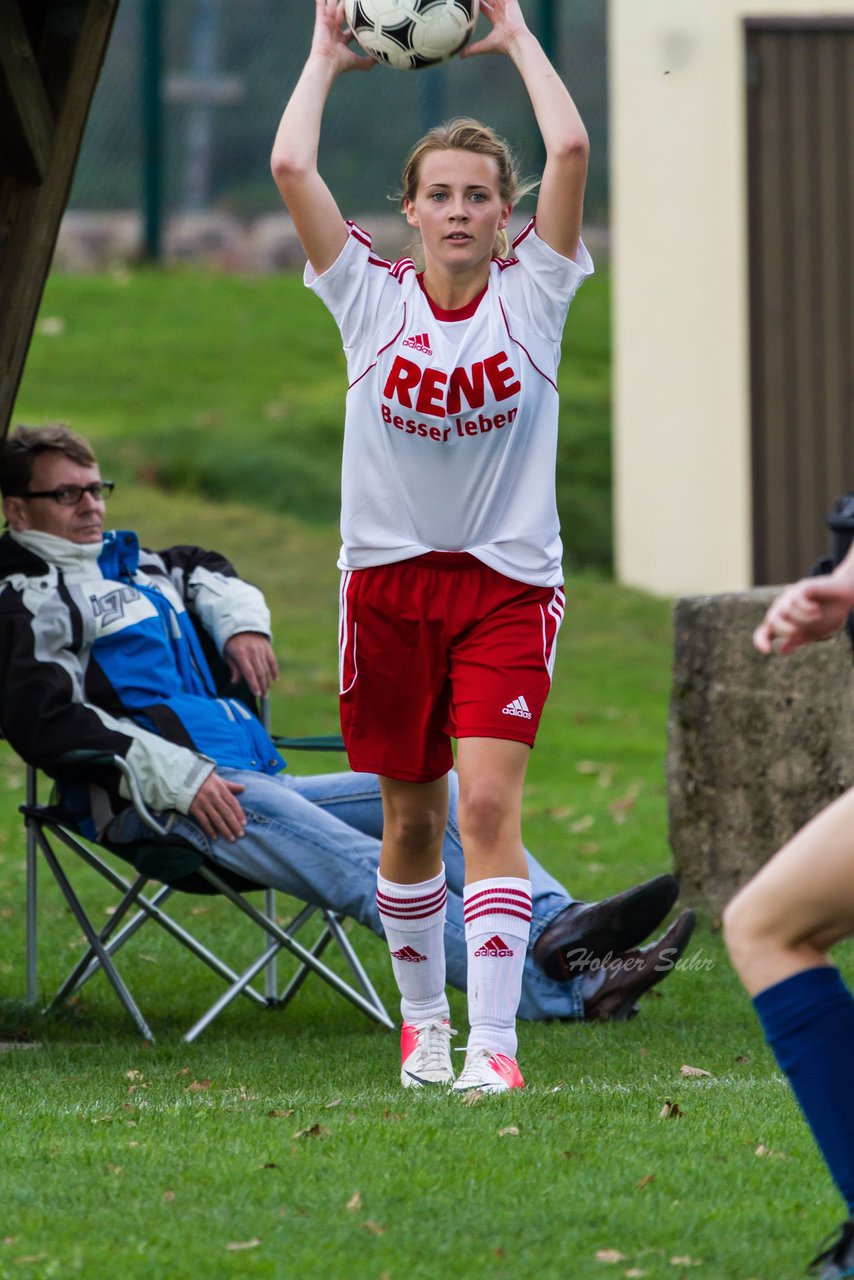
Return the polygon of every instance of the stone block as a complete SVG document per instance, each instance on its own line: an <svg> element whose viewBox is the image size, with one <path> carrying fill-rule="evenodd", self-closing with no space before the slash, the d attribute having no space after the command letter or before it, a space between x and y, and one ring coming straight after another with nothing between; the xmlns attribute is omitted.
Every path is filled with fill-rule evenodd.
<svg viewBox="0 0 854 1280"><path fill-rule="evenodd" d="M670 844L684 902L701 907L716 918L737 889L810 818L854 783L854 676L851 646L845 634L787 655L762 656L752 647L751 636L778 588L761 588L750 592L680 599L675 605L673 682L669 717L667 776Z"/></svg>

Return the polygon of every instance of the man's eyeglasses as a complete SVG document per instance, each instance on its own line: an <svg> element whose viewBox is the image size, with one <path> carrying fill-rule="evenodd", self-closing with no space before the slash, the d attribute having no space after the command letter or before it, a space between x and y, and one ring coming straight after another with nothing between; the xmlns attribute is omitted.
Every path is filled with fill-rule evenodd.
<svg viewBox="0 0 854 1280"><path fill-rule="evenodd" d="M88 494L97 501L107 498L112 492L115 486L114 482L103 480L85 486L71 485L63 485L49 491L28 491L18 496L26 499L35 498L49 498L62 506L76 506L82 499L84 494Z"/></svg>

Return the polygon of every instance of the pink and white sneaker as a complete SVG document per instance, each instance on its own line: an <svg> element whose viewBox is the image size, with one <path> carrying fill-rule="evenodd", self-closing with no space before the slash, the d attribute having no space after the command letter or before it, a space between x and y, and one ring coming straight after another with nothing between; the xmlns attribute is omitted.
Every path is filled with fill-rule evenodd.
<svg viewBox="0 0 854 1280"><path fill-rule="evenodd" d="M424 1086L453 1084L455 1078L450 1056L450 1037L456 1034L447 1020L433 1019L415 1024L403 1024L401 1032L401 1085L408 1088L419 1088Z"/></svg>
<svg viewBox="0 0 854 1280"><path fill-rule="evenodd" d="M496 1093L524 1087L524 1081L516 1060L499 1053L493 1053L483 1047L466 1053L465 1064L453 1087L454 1092L462 1093L473 1091L484 1093Z"/></svg>

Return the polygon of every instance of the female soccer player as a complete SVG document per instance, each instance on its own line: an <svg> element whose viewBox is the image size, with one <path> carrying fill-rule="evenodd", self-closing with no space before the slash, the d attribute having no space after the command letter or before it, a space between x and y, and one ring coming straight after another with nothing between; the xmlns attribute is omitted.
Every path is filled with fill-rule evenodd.
<svg viewBox="0 0 854 1280"><path fill-rule="evenodd" d="M854 1277L854 1108L851 1104L851 1065L854 1060L854 998L826 953L835 943L854 934L854 788L815 817L734 898L724 914L725 935L733 962L753 1001L767 1039L789 1081L850 1214L837 1235L812 1263L810 1270L824 1280ZM791 652L807 643L826 639L841 628L854 604L854 545L831 576L805 579L782 591L754 635L754 644L762 653Z"/></svg>
<svg viewBox="0 0 854 1280"><path fill-rule="evenodd" d="M455 737L460 784L459 821L465 854L469 1035L465 1064L454 1088L492 1092L521 1087L515 1021L532 906L520 835L524 773L550 683L564 600L554 483L558 406L555 382L565 312L592 264L580 238L588 149L587 133L569 94L525 22L518 0L481 0L491 31L464 55L505 54L517 67L531 100L547 152L534 218L509 250L504 232L521 187L509 148L487 126L467 119L433 130L414 147L405 168L401 209L420 235L425 269L419 273L410 259L391 264L374 253L369 235L343 218L316 165L326 95L340 73L373 65L350 49L341 0L317 0L312 49L277 131L271 167L308 259L306 281L330 309L342 332L349 377L344 440L340 618L341 720L351 766L380 774L385 818L377 895L401 997L403 1086L453 1083L442 935L446 890L440 850L447 809L447 780Z"/></svg>

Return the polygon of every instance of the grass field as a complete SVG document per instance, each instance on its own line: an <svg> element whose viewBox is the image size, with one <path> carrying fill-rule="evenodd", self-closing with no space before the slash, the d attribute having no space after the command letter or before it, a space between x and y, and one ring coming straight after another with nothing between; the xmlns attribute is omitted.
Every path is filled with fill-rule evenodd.
<svg viewBox="0 0 854 1280"><path fill-rule="evenodd" d="M844 1212L724 955L714 923L703 919L681 968L644 1001L638 1018L620 1025L520 1024L520 1059L529 1085L522 1093L466 1106L458 1099L406 1094L397 1086L397 1037L376 1028L311 980L281 1016L234 1006L191 1048L180 1034L218 993L217 980L182 960L173 943L142 933L125 954L158 1043L145 1047L99 977L71 1008L46 1020L23 1008L23 846L15 812L23 771L8 751L0 756L0 1150L0 1277L188 1280L235 1277L377 1280L593 1280L612 1277L784 1280L800 1275L818 1240ZM554 690L531 765L524 823L527 843L580 897L595 898L668 868L664 767L670 664L669 604L583 573L572 578ZM246 387L231 387L220 356L197 352L194 343L156 345L154 331L194 333L190 317L230 311L237 296L270 299L275 284L198 278L167 282L171 314L148 319L143 343L122 312L107 322L109 290L154 289L152 280L53 281L43 315L65 313L66 333L37 340L18 417L71 416L109 451L124 479L170 465L151 451L199 405L239 424L234 450L260 403L257 383L270 376L264 395L282 395L286 374L269 371L252 341L245 344ZM286 732L335 730L336 535L331 520L300 518L188 492L122 485L112 500L111 522L143 529L152 546L186 539L221 548L268 591L283 673L275 703L275 723ZM43 877L41 966L46 990L80 953L77 930ZM240 958L249 942L217 901L185 899L179 913L197 930ZM392 1010L396 1000L383 944L359 930L359 946L371 975ZM313 322L294 293L288 332L307 335ZM298 394L333 405L336 395L304 378ZM96 341L88 341L90 308L105 310ZM84 314L73 355L57 354ZM451 1009L464 1039L463 1000L453 992ZM601 391L590 381L587 411L593 420ZM313 769L341 765L311 757L292 766ZM86 886L96 911L107 910L96 886ZM854 977L851 951L842 949L842 968ZM685 1064L710 1075L683 1076ZM668 1100L681 1114L661 1117Z"/></svg>

